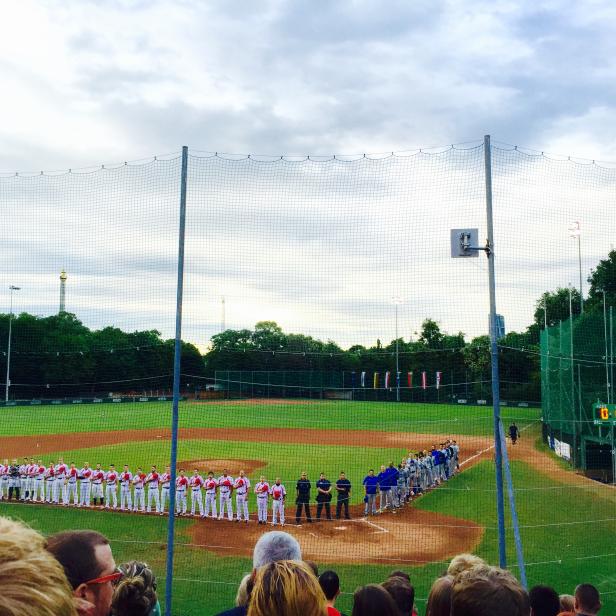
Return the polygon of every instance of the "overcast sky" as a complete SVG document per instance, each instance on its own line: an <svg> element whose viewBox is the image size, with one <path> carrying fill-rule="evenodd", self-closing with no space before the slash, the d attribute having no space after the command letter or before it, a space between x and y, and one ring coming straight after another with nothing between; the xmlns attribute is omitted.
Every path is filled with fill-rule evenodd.
<svg viewBox="0 0 616 616"><path fill-rule="evenodd" d="M4 5L0 26L1 124L0 170L8 172L73 169L177 153L181 145L209 152L330 155L402 151L467 142L470 148L487 132L500 142L601 161L616 161L616 4L608 0L581 2L418 1L254 2L153 2L21 2ZM226 326L250 327L260 318L275 318L286 328L348 343L393 339L391 296L401 295L400 332L408 338L426 316L436 316L445 329L477 335L487 327L484 258L459 266L448 260L448 228L468 224L485 229L481 199L481 156L471 149L466 155L381 164L379 178L362 161L341 173L335 166L299 166L285 176L216 159L194 159L193 210L187 284L187 337L205 348L210 335L220 329L222 295L226 297ZM94 328L111 323L130 329L158 328L172 335L174 269L177 160L167 162L138 168L136 185L119 171L114 184L94 178L75 184L69 179L24 188L19 182L0 194L13 229L4 224L1 285L22 284L21 308L45 315L57 305L57 275L63 266L69 271L69 308ZM571 173L569 165L503 155L495 161L512 188L501 198L501 240L509 250L501 261L502 311L512 328L528 325L535 298L545 289L577 281L577 254L565 230L570 220L582 220L585 274L609 250L613 229L614 175L591 167ZM463 298L465 284L474 299Z"/></svg>

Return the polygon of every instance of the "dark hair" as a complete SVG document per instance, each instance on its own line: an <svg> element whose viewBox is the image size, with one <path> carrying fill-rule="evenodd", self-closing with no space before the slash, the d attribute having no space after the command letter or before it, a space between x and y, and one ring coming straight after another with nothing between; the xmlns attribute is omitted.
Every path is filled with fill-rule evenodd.
<svg viewBox="0 0 616 616"><path fill-rule="evenodd" d="M370 584L357 589L354 594L354 599L352 612L352 616L372 616L376 614L380 616L400 616L398 609L394 601L387 591L382 586L374 584Z"/></svg>
<svg viewBox="0 0 616 616"><path fill-rule="evenodd" d="M319 583L326 597L329 601L333 600L339 592L340 586L339 577L335 571L327 570L322 573L319 577Z"/></svg>
<svg viewBox="0 0 616 616"><path fill-rule="evenodd" d="M428 598L426 608L426 616L450 616L451 610L451 595L454 577L449 575L444 575L436 580L432 585Z"/></svg>
<svg viewBox="0 0 616 616"><path fill-rule="evenodd" d="M158 600L156 592L157 585L155 576L146 563L131 561L119 566L124 575L114 591L111 607L111 613L115 616L148 616L154 608Z"/></svg>
<svg viewBox="0 0 616 616"><path fill-rule="evenodd" d="M307 560L304 560L305 564L313 571L314 574L318 579L319 575L318 570L318 566L316 562Z"/></svg>
<svg viewBox="0 0 616 616"><path fill-rule="evenodd" d="M410 577L406 572L399 570L395 570L389 574L388 579L389 579L397 577L402 578L406 580L410 583Z"/></svg>
<svg viewBox="0 0 616 616"><path fill-rule="evenodd" d="M382 585L392 598L401 614L405 616L410 616L413 608L415 592L413 587L410 582L401 577L389 577Z"/></svg>
<svg viewBox="0 0 616 616"><path fill-rule="evenodd" d="M63 567L67 578L73 590L85 582L97 578L102 573L102 568L96 557L95 548L100 545L108 545L109 541L101 534L95 531L88 530L60 531L47 539L47 549Z"/></svg>
<svg viewBox="0 0 616 616"><path fill-rule="evenodd" d="M575 596L580 610L586 613L594 614L600 610L602 605L600 599L599 591L591 584L579 584L575 590Z"/></svg>
<svg viewBox="0 0 616 616"><path fill-rule="evenodd" d="M530 605L533 611L534 616L556 616L560 611L560 600L559 596L554 589L548 586L540 585L535 585L529 592Z"/></svg>

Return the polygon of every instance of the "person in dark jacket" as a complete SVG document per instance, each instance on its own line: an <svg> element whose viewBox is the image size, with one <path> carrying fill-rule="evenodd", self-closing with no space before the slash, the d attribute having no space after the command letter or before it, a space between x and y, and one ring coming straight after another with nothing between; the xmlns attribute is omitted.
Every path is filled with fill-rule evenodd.
<svg viewBox="0 0 616 616"><path fill-rule="evenodd" d="M20 499L20 469L16 458L12 463L9 467L9 483L8 500L12 500L15 493L15 498L18 502Z"/></svg>
<svg viewBox="0 0 616 616"><path fill-rule="evenodd" d="M321 473L319 479L316 483L317 493L316 499L317 503L317 511L316 516L317 520L320 519L323 508L325 508L325 512L327 520L331 520L331 512L330 503L332 499L332 491L331 482L326 477L324 473Z"/></svg>
<svg viewBox="0 0 616 616"><path fill-rule="evenodd" d="M296 512L296 524L300 524L301 520L302 510L304 508L307 521L311 524L312 520L310 510L310 500L311 482L307 477L307 473L304 471L301 476L296 485L296 503L297 507Z"/></svg>

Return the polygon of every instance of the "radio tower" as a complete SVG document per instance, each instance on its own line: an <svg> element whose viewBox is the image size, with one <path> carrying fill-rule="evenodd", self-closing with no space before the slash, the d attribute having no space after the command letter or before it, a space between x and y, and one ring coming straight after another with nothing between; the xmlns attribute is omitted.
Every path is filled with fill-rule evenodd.
<svg viewBox="0 0 616 616"><path fill-rule="evenodd" d="M65 271L63 269L60 275L60 297L59 314L65 312L65 306L66 284L67 276Z"/></svg>

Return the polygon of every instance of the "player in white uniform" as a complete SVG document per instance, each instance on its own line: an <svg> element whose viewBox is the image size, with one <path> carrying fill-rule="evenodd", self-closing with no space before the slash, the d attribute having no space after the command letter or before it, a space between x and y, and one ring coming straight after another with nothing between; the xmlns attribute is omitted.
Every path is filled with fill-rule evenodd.
<svg viewBox="0 0 616 616"><path fill-rule="evenodd" d="M91 490L92 495L93 505L96 506L98 501L99 506L103 507L103 483L105 475L104 471L102 471L100 463L97 463L96 468L92 473L92 492Z"/></svg>
<svg viewBox="0 0 616 616"><path fill-rule="evenodd" d="M155 510L156 514L160 512L160 499L159 484L160 478L155 465L153 465L150 472L146 478L145 482L148 488L147 507L147 512L150 514L152 502L154 502Z"/></svg>
<svg viewBox="0 0 616 616"><path fill-rule="evenodd" d="M144 486L146 478L145 474L139 466L132 480L134 488L133 511L138 511L145 512L145 495Z"/></svg>
<svg viewBox="0 0 616 616"><path fill-rule="evenodd" d="M89 507L90 503L92 471L89 467L89 463L85 462L83 468L79 470L80 488L80 494L79 507Z"/></svg>
<svg viewBox="0 0 616 616"><path fill-rule="evenodd" d="M185 476L185 472L184 469L180 469L180 473L176 480L176 510L179 515L186 515L187 507L187 502L186 493L188 486L188 480Z"/></svg>
<svg viewBox="0 0 616 616"><path fill-rule="evenodd" d="M250 482L249 478L245 476L244 470L240 470L239 474L234 483L234 487L236 494L236 513L238 522L242 521L242 514L246 523L249 522L248 497L248 491L250 487Z"/></svg>
<svg viewBox="0 0 616 616"><path fill-rule="evenodd" d="M56 477L55 488L57 492L57 496L58 502L61 496L63 505L67 506L67 491L66 480L68 468L61 457L56 466Z"/></svg>
<svg viewBox="0 0 616 616"><path fill-rule="evenodd" d="M33 494L32 498L33 502L45 502L45 475L46 469L43 464L42 460L38 460L38 462L36 465L36 474L34 478L33 486Z"/></svg>
<svg viewBox="0 0 616 616"><path fill-rule="evenodd" d="M109 471L105 473L105 481L106 485L105 494L105 509L110 508L117 509L117 485L119 476L113 464L109 466Z"/></svg>
<svg viewBox="0 0 616 616"><path fill-rule="evenodd" d="M217 518L216 492L218 485L217 481L214 477L212 472L210 471L206 480L205 481L206 496L205 497L205 513L204 517L211 517L215 519ZM209 515L211 510L211 516Z"/></svg>
<svg viewBox="0 0 616 616"><path fill-rule="evenodd" d="M9 477L8 473L9 467L9 462L6 458L0 466L0 501L9 496L8 495L8 481Z"/></svg>
<svg viewBox="0 0 616 616"><path fill-rule="evenodd" d="M263 475L261 475L254 489L257 498L258 520L258 524L267 524L269 492L270 487Z"/></svg>
<svg viewBox="0 0 616 616"><path fill-rule="evenodd" d="M166 502L170 500L170 492L171 470L169 466L167 466L165 471L160 477L161 488L160 507L160 515L164 515L165 512Z"/></svg>
<svg viewBox="0 0 616 616"><path fill-rule="evenodd" d="M30 458L30 463L27 468L27 490L26 501L33 501L34 497L35 479L37 475L38 467L34 458Z"/></svg>
<svg viewBox="0 0 616 616"><path fill-rule="evenodd" d="M73 498L73 502L74 506L77 506L79 502L78 491L78 480L79 472L76 468L75 464L71 463L69 470L68 468L66 483L67 490L67 494L66 505L70 505L71 494Z"/></svg>
<svg viewBox="0 0 616 616"><path fill-rule="evenodd" d="M52 461L46 469L45 477L46 491L46 496L45 501L48 503L52 503L54 498L55 486L56 481L55 478L55 467Z"/></svg>
<svg viewBox="0 0 616 616"><path fill-rule="evenodd" d="M223 519L225 506L227 509L228 520L233 522L233 516L232 499L231 495L234 481L232 477L227 474L227 470L224 468L222 476L218 478L218 482L220 499L219 520Z"/></svg>
<svg viewBox="0 0 616 616"><path fill-rule="evenodd" d="M277 517L279 516L281 526L284 526L285 522L284 504L286 496L286 490L279 477L277 477L274 484L271 488L270 492L273 501L272 510L272 524L274 527L277 523Z"/></svg>
<svg viewBox="0 0 616 616"><path fill-rule="evenodd" d="M120 474L120 510L124 511L126 507L129 512L132 510L132 504L131 485L133 476L129 469L128 465L124 465L123 471Z"/></svg>
<svg viewBox="0 0 616 616"><path fill-rule="evenodd" d="M28 483L28 471L30 464L28 458L24 458L22 463L19 467L19 471L20 485L19 483L20 491L20 500L25 501L27 497Z"/></svg>
<svg viewBox="0 0 616 616"><path fill-rule="evenodd" d="M197 504L199 508L200 517L204 517L204 513L202 493L202 487L204 483L203 478L199 474L198 469L194 469L193 476L189 479L189 484L191 488L191 516L195 515Z"/></svg>

